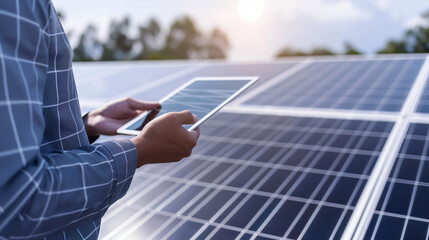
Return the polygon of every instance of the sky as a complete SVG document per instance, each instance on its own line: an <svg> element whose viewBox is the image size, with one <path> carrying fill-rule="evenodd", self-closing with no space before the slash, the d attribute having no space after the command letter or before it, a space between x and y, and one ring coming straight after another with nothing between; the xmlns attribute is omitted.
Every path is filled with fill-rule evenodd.
<svg viewBox="0 0 429 240"><path fill-rule="evenodd" d="M348 42L364 53L371 54L382 48L389 39L399 39L408 28L422 23L421 14L429 10L429 0L423 0L250 0L158 0L154 1L142 0L53 0L55 7L65 15L63 25L67 32L72 32L71 43L75 44L77 37L84 28L90 23L97 25L101 40L106 38L109 24L112 19L118 20L129 14L134 25L143 24L153 17L159 20L165 31L174 20L183 15L189 15L194 19L199 29L208 34L213 28L217 27L227 34L231 44L228 54L228 59L234 61L271 60L283 47L287 46L302 50L309 50L316 47L327 47L337 52L344 52L344 43Z"/></svg>

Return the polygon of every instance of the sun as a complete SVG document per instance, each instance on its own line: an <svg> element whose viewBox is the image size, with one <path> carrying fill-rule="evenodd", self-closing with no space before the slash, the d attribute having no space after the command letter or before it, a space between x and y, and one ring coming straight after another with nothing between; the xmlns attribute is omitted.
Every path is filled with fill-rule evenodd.
<svg viewBox="0 0 429 240"><path fill-rule="evenodd" d="M252 22L257 20L262 17L264 10L264 4L263 0L239 0L238 5L238 13L241 18L245 21L248 22Z"/></svg>

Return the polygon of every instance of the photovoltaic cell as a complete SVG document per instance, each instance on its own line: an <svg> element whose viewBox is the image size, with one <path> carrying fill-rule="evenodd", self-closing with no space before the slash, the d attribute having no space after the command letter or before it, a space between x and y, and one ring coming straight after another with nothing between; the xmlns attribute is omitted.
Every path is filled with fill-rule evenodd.
<svg viewBox="0 0 429 240"><path fill-rule="evenodd" d="M105 239L182 239L197 238L230 239L231 237L265 239L276 239L284 237L290 239L323 239L340 237L357 202L375 163L393 126L393 122L381 122L354 120L324 119L224 113L220 113L203 125L199 143L192 157L177 163L145 166L137 172L129 193L114 206L106 215L103 220L101 235Z"/></svg>
<svg viewBox="0 0 429 240"><path fill-rule="evenodd" d="M411 87L424 62L424 58L420 59L381 60L330 62L314 62L299 72L248 100L243 104L260 105L283 106L321 108L355 110L384 111L394 112L400 111Z"/></svg>
<svg viewBox="0 0 429 240"><path fill-rule="evenodd" d="M427 239L429 234L429 210L428 206L429 192L429 124L411 124L388 180L386 184L365 236L365 239Z"/></svg>

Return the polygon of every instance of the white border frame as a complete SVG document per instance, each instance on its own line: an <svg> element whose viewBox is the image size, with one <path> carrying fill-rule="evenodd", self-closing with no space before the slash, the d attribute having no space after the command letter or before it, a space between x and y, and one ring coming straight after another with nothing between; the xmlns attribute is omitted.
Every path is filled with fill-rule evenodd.
<svg viewBox="0 0 429 240"><path fill-rule="evenodd" d="M192 126L187 130L190 131L194 130L197 128L209 118L234 99L256 82L260 78L256 76L247 76L245 77L200 77L194 78L172 92L160 100L159 103L161 104L191 84L197 81L223 81L227 80L231 81L244 80L250 80L249 82L238 90L232 95L207 114L201 119L200 119ZM126 129L130 126L141 119L147 116L149 112L148 110L137 117L130 121L125 124L116 131L120 134L133 135L138 135L141 131Z"/></svg>

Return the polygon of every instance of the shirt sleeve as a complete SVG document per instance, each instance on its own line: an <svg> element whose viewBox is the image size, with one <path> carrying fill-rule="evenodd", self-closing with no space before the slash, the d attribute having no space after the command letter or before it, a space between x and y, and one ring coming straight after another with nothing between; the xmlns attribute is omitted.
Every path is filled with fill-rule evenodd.
<svg viewBox="0 0 429 240"><path fill-rule="evenodd" d="M101 217L110 205L126 193L136 168L137 154L134 146L130 140L119 140L85 146L71 150L42 153L40 148L46 127L43 112L43 93L49 62L48 50L50 42L46 29L49 14L37 12L37 8L46 9L48 1L3 1L0 7L0 202L0 239L26 239L40 237L53 232L74 228ZM34 14L39 15L36 22Z"/></svg>

